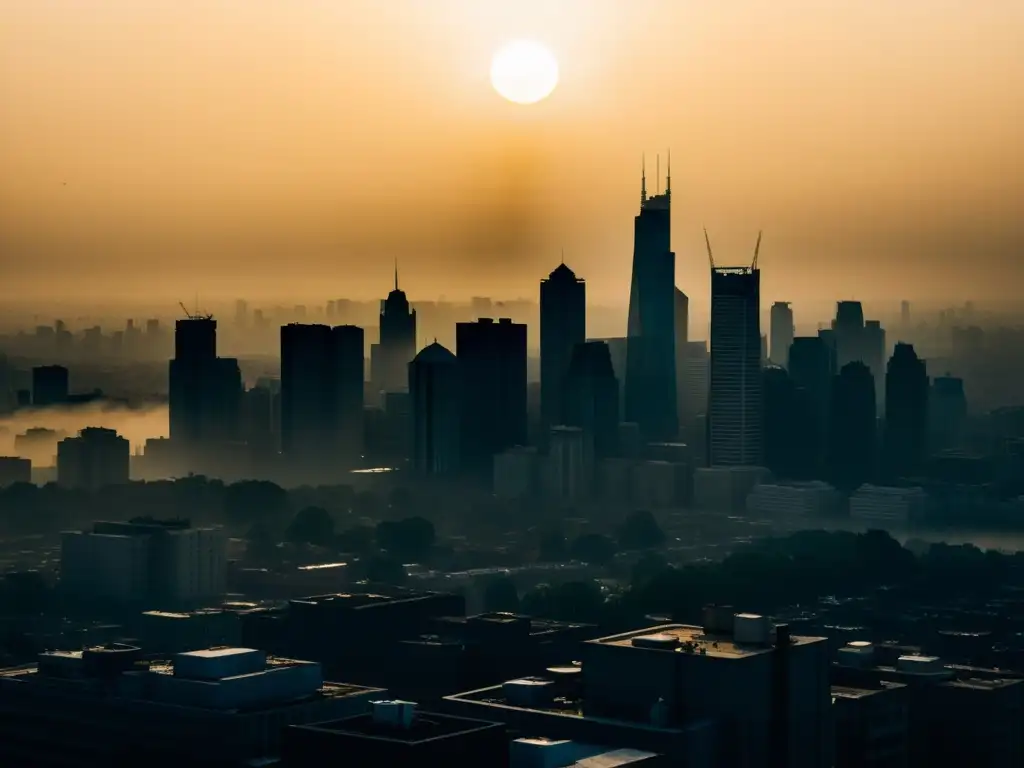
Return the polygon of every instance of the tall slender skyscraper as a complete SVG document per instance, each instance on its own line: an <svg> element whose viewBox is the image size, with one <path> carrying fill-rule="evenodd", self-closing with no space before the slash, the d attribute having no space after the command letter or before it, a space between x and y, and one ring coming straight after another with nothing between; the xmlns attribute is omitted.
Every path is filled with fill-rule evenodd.
<svg viewBox="0 0 1024 768"><path fill-rule="evenodd" d="M490 473L494 455L514 446L526 444L527 435L527 326L504 318L497 320L483 318L474 323L464 322L456 324L456 352L463 387L461 445L464 469L475 472Z"/></svg>
<svg viewBox="0 0 1024 768"><path fill-rule="evenodd" d="M884 442L884 455L887 473L893 477L913 476L923 469L928 450L929 380L925 361L919 358L912 344L897 343L887 366Z"/></svg>
<svg viewBox="0 0 1024 768"><path fill-rule="evenodd" d="M789 363L789 351L795 335L795 329L792 309L789 302L776 302L772 305L770 317L770 340L769 359L776 365L788 369Z"/></svg>
<svg viewBox="0 0 1024 768"><path fill-rule="evenodd" d="M757 253L760 243L760 236L752 264L744 267L716 267L708 242L708 252L711 265L711 285L712 297L709 406L708 417L708 458L710 466L759 466L762 460L762 382L760 312L759 305L760 273L757 267Z"/></svg>
<svg viewBox="0 0 1024 768"><path fill-rule="evenodd" d="M625 385L625 420L638 423L644 437L649 440L675 439L678 431L675 349L675 255L671 249L671 189L670 166L664 193L647 196L645 170L642 176L640 213L634 219L634 246L627 332L627 371Z"/></svg>
<svg viewBox="0 0 1024 768"><path fill-rule="evenodd" d="M411 308L405 292L399 289L397 265L395 266L394 288L383 303L379 324L380 334L378 357L380 372L373 371L373 379L383 392L402 392L408 390L408 364L414 359L416 351L417 313Z"/></svg>
<svg viewBox="0 0 1024 768"><path fill-rule="evenodd" d="M565 382L574 348L585 341L586 321L586 283L562 262L540 285L541 414L542 418L541 434L547 437L550 433L550 427L566 423L563 407Z"/></svg>

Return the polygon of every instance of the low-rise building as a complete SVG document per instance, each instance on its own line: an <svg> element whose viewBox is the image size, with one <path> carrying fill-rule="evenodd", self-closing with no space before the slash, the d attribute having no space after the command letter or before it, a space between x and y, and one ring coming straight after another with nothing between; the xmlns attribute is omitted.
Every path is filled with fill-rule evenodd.
<svg viewBox="0 0 1024 768"><path fill-rule="evenodd" d="M278 757L282 731L287 725L315 722L351 716L368 709L370 700L380 698L383 690L324 682L319 664L273 657L254 649L222 648L179 654L166 661L146 660L140 647L110 645L73 652L41 653L37 664L0 670L0 764L14 768L65 766L96 768L127 764L154 765L226 766Z"/></svg>

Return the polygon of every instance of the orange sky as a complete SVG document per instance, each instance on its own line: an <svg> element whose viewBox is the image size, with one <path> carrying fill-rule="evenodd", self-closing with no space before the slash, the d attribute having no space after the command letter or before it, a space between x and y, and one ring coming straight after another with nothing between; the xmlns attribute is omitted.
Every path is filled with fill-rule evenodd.
<svg viewBox="0 0 1024 768"><path fill-rule="evenodd" d="M708 225L719 262L746 261L761 227L764 300L1010 297L1024 285L1024 57L1024 4L959 0L699 0L0 0L0 282L12 295L78 298L216 296L317 299L379 295L389 287L392 257L401 261L404 286L414 298L536 295L536 281L557 264L561 247L597 302L626 302L633 216L638 204L640 156L672 147L678 284L699 300L709 285L700 226ZM490 55L507 39L526 36L548 43L561 62L562 82L550 100L519 107L497 98L487 82Z"/></svg>

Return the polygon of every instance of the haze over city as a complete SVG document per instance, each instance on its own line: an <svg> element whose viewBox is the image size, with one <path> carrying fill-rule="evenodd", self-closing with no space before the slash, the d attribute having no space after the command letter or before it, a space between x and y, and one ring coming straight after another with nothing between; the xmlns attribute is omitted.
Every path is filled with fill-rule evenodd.
<svg viewBox="0 0 1024 768"><path fill-rule="evenodd" d="M1024 7L1018 2L774 0L0 0L0 768L388 768L394 766L709 768L1020 768L1024 749L1024 184Z"/></svg>
<svg viewBox="0 0 1024 768"><path fill-rule="evenodd" d="M1024 66L1017 50L1024 28L1020 4L912 0L882 4L744 0L732 3L578 0L485 3L469 0L320 3L47 0L4 3L0 51L0 278L10 294L26 299L109 300L121 296L172 303L184 297L313 300L332 283L357 299L378 295L396 257L412 299L532 295L534 281L561 253L588 282L590 301L626 306L632 211L636 205L642 152L653 186L657 152L673 151L676 282L697 299L707 293L708 273L700 227L707 226L721 261L748 261L758 229L765 229L763 295L797 303L856 295L866 301L945 300L964 293L978 300L1010 300L1024 277L1024 151L1016 131L1024 119ZM552 96L526 109L498 98L487 82L488 59L499 44L521 35L547 44L560 63L560 82Z"/></svg>

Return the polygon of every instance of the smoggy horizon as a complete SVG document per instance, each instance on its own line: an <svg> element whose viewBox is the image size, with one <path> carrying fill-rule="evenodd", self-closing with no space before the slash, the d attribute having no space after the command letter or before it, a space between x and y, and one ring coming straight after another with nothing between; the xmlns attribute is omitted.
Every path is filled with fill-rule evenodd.
<svg viewBox="0 0 1024 768"><path fill-rule="evenodd" d="M908 0L893 7L754 0L692 7L656 0L634 7L609 0L477 4L472 0L318 3L45 0L6 4L0 15L0 136L0 280L18 300L178 302L194 297L381 297L392 282L393 259L399 260L402 286L413 299L536 296L536 285L562 258L586 281L592 303L624 307L629 289L633 218L639 205L640 157L646 153L649 191L665 183L667 148L672 149L673 235L678 284L699 305L706 303L709 279L702 227L707 226L718 263L747 264L761 228L762 300L814 304L846 297L872 302L1015 299L1024 276L1024 149L1015 133L1024 116L1024 63L1015 51L1024 30L1024 12L1010 4L979 8L949 0ZM542 40L560 60L561 83L549 99L529 107L503 102L487 83L489 57L504 40L523 36Z"/></svg>

